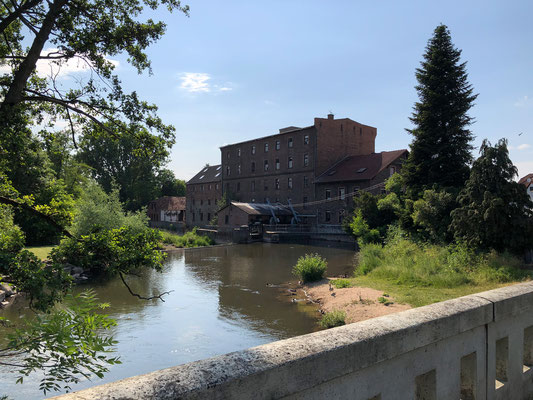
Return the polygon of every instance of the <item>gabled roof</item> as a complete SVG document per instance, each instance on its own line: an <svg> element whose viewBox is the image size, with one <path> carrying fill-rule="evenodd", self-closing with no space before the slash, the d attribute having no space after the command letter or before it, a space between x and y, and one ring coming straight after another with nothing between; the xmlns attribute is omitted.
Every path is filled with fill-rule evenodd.
<svg viewBox="0 0 533 400"><path fill-rule="evenodd" d="M325 183L347 181L360 181L373 179L377 174L385 169L392 163L402 156L407 154L407 150L403 149L402 150L388 151L366 155L354 156L348 156L328 169L315 180L315 183Z"/></svg>
<svg viewBox="0 0 533 400"><path fill-rule="evenodd" d="M217 182L221 181L221 165L215 165L213 166L207 166L205 167L191 179L186 183L189 184L208 183L213 182Z"/></svg>
<svg viewBox="0 0 533 400"><path fill-rule="evenodd" d="M155 203L157 209L165 211L180 211L186 209L186 197L168 196L164 196L160 198L152 201L151 204Z"/></svg>
<svg viewBox="0 0 533 400"><path fill-rule="evenodd" d="M230 202L231 205L238 208L246 213L250 215L263 215L268 216L272 215L272 211L274 211L275 215L292 215L292 213L287 207L277 204L254 203L234 202ZM229 205L225 206L228 207Z"/></svg>
<svg viewBox="0 0 533 400"><path fill-rule="evenodd" d="M531 173L521 178L518 182L520 184L522 184L528 187L533 183L533 173Z"/></svg>

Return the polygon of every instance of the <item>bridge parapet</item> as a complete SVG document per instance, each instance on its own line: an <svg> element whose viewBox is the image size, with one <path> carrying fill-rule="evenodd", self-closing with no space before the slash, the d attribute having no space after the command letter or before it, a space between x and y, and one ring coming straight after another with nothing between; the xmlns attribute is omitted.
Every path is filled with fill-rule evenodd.
<svg viewBox="0 0 533 400"><path fill-rule="evenodd" d="M523 399L533 398L533 282L527 282L364 321L328 330L305 335L170 368L57 397L61 400L104 399L323 399L385 400L390 399Z"/></svg>

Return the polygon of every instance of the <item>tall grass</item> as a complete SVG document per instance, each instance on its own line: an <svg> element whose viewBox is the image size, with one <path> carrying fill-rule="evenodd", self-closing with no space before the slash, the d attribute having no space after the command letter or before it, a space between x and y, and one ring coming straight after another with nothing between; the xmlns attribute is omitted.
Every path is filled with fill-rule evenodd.
<svg viewBox="0 0 533 400"><path fill-rule="evenodd" d="M495 252L487 253L478 253L462 245L454 245L442 246L416 243L404 237L392 237L384 246L376 244L366 244L361 247L357 266L355 271L356 275L367 275L388 280L401 285L428 286L438 288L453 288L465 285L482 285L518 281L530 277L532 273L520 269L521 260L508 253L499 254Z"/></svg>
<svg viewBox="0 0 533 400"><path fill-rule="evenodd" d="M179 235L172 233L168 231L161 230L162 238L162 242L166 244L170 244L180 248L189 248L206 246L213 245L214 241L207 236L199 235L196 230L196 227L192 231L188 231L183 235Z"/></svg>

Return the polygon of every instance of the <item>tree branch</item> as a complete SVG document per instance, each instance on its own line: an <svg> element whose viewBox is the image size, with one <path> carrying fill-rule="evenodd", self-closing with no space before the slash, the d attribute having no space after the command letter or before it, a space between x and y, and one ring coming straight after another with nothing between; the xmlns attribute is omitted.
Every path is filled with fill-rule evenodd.
<svg viewBox="0 0 533 400"><path fill-rule="evenodd" d="M6 197L0 195L0 203L6 204L21 208L32 213L40 218L45 220L66 236L73 239L73 235L51 217L39 211L28 205Z"/></svg>
<svg viewBox="0 0 533 400"><path fill-rule="evenodd" d="M163 292L161 294L149 297L145 297L133 292L129 285L125 281L123 273L120 270L119 273L121 279L123 283L126 287L131 295L139 298L140 299L146 300L150 300L158 298L159 299L163 302L165 302L165 300L161 297L167 294L169 294L174 291L174 290Z"/></svg>

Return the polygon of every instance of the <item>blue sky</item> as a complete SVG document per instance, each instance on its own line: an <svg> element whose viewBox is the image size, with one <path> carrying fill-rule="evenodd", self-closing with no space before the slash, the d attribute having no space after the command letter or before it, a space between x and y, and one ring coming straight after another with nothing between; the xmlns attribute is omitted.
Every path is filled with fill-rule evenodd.
<svg viewBox="0 0 533 400"><path fill-rule="evenodd" d="M207 163L220 163L219 146L275 133L283 126L311 126L314 117L325 117L330 110L339 118L346 117L378 128L376 151L407 148L412 138L404 129L411 126L408 118L416 99L414 72L420 63L427 41L439 23L449 26L455 46L462 50L462 60L466 62L470 82L479 96L470 114L477 120L471 128L476 136L476 148L485 137L494 142L503 137L508 137L511 157L521 176L533 171L533 6L533 1L445 1L373 1L230 1L190 0L190 17L158 11L154 15L168 24L167 34L148 51L152 60L153 76L139 75L121 59L118 71L127 89L138 91L144 99L156 103L165 122L173 124L177 130L177 142L172 151L169 167L182 179L189 179Z"/></svg>

